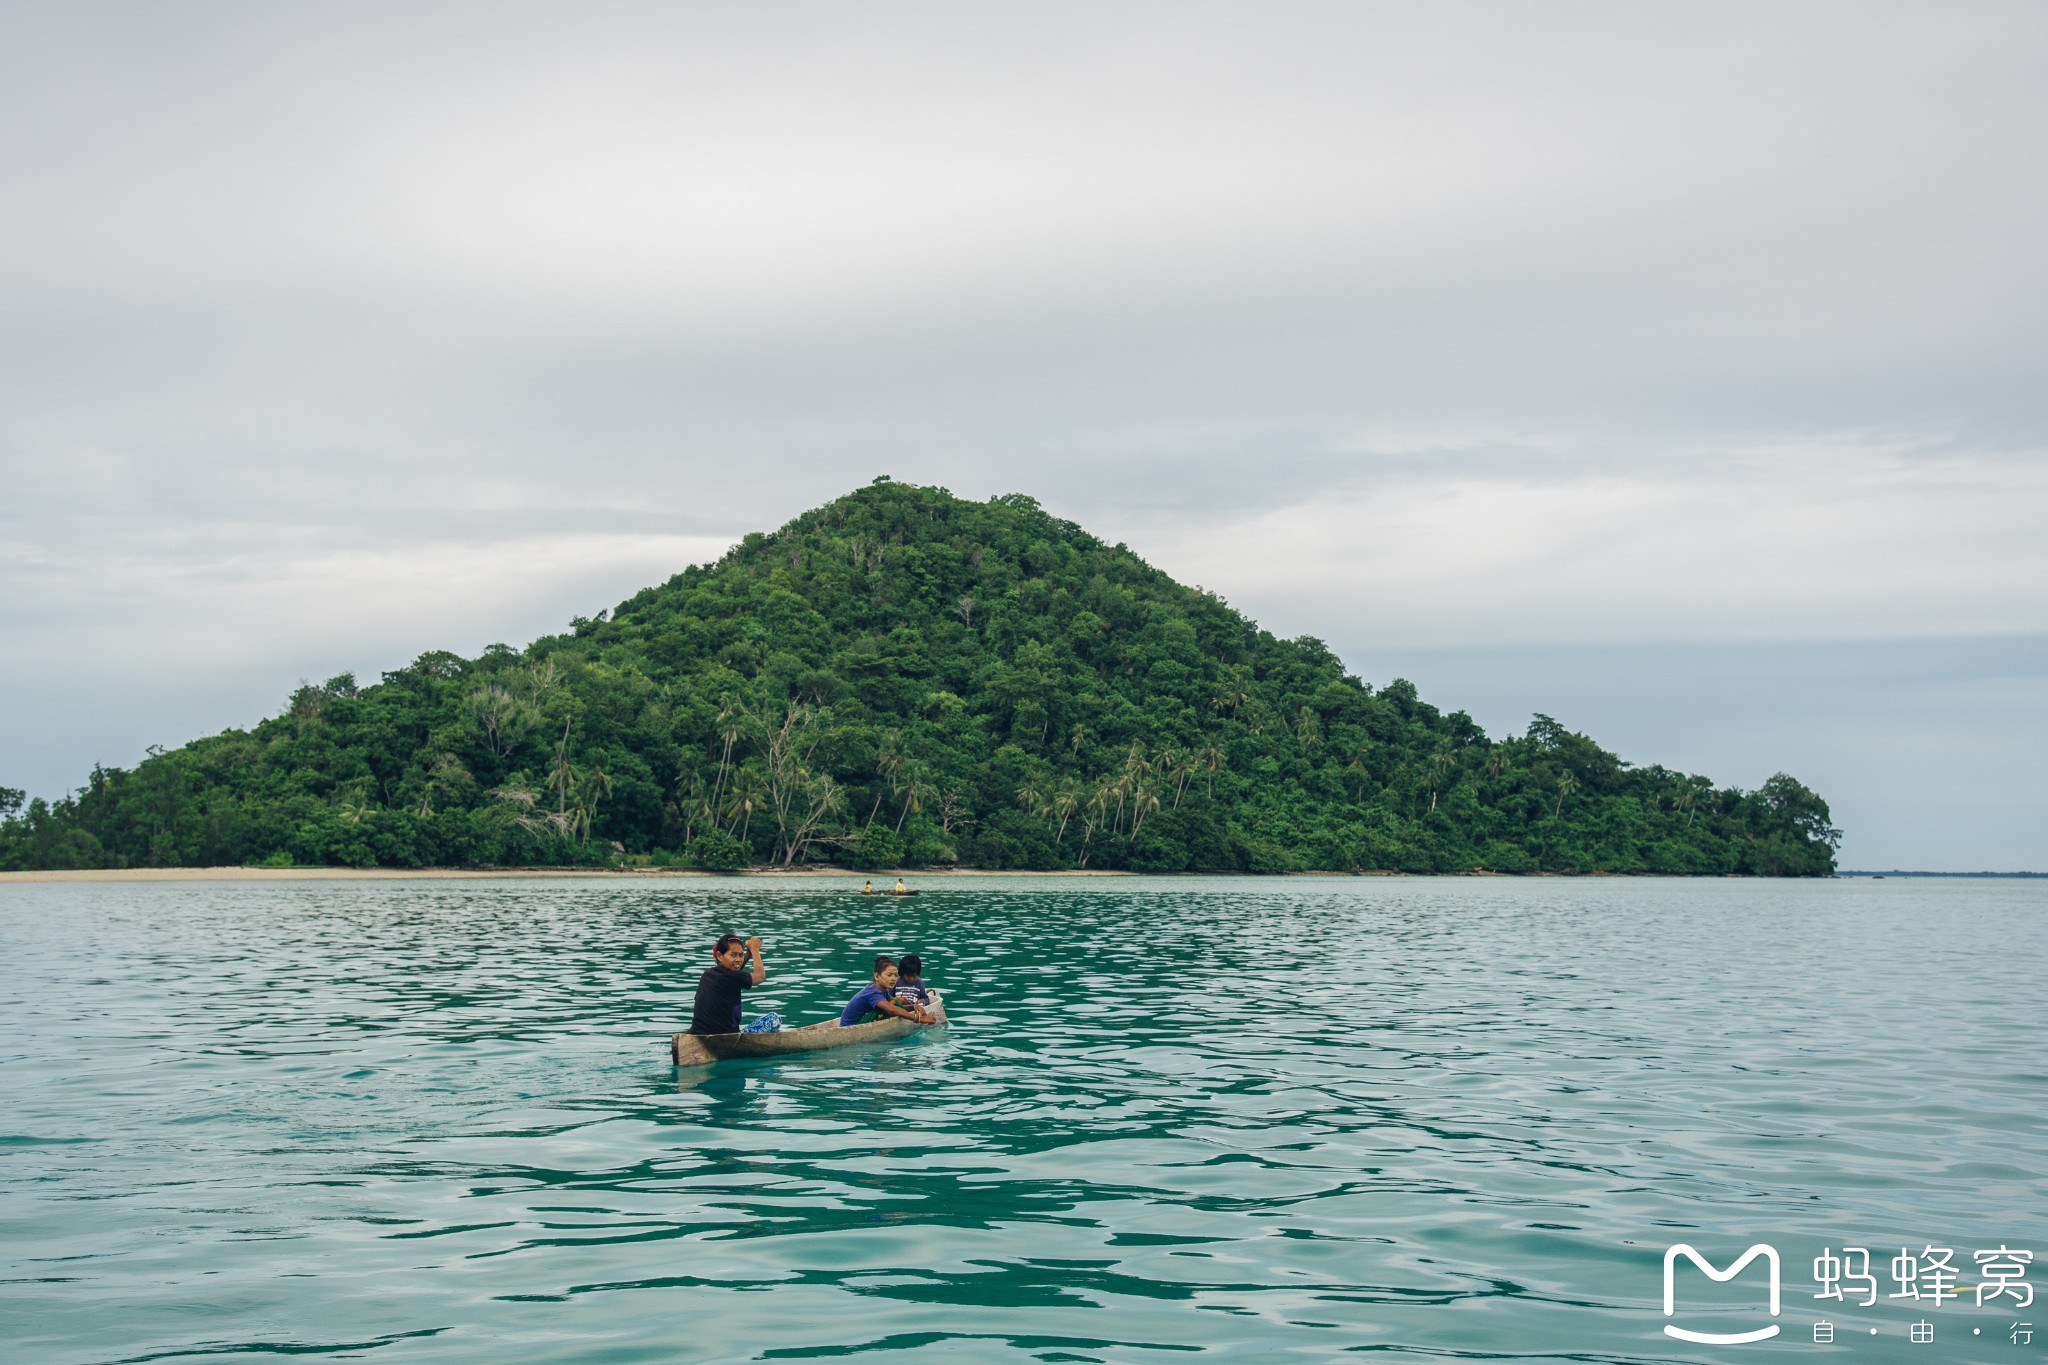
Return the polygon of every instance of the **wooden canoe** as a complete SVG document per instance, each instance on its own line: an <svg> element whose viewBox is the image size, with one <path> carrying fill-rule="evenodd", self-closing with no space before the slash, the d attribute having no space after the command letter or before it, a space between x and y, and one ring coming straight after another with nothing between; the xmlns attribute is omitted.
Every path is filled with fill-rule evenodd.
<svg viewBox="0 0 2048 1365"><path fill-rule="evenodd" d="M947 1021L941 993L935 989L929 992L928 1010L936 1016L934 1025L922 1025L908 1019L890 1018L845 1028L835 1018L795 1029L787 1029L769 1033L733 1033L712 1035L672 1034L672 1063L678 1067L707 1066L721 1060L735 1060L798 1054L896 1040Z"/></svg>
<svg viewBox="0 0 2048 1365"><path fill-rule="evenodd" d="M803 1053L898 1040L929 1026L906 1019L889 1018L871 1023L842 1028L836 1019L795 1029L787 1029L769 1033L733 1033L712 1035L674 1034L672 1040L672 1055L676 1066L704 1066L720 1060L749 1059Z"/></svg>

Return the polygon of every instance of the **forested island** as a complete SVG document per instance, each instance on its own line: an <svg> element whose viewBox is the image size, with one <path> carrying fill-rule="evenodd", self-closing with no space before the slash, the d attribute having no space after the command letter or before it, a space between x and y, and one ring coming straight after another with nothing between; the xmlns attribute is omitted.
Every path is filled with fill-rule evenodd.
<svg viewBox="0 0 2048 1365"><path fill-rule="evenodd" d="M1314 638L1278 640L1210 593L1186 586L1016 494L981 503L883 478L552 636L468 658L434 651L366 686L347 674L298 689L278 716L149 756L133 769L97 767L76 795L51 803L0 787L0 869L237 865L790 867L1056 869L1830 875L1839 838L1823 799L1782 773L1750 793L1658 766L1636 767L1543 715L1521 735L1490 739L1464 712L1440 713L1402 679L1372 689Z"/></svg>

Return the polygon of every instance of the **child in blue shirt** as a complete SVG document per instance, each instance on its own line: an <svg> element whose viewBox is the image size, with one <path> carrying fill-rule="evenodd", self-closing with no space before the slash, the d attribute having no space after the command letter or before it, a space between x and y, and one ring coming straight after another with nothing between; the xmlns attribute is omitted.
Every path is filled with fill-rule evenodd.
<svg viewBox="0 0 2048 1365"><path fill-rule="evenodd" d="M871 982L857 993L843 1010L840 1020L842 1026L849 1027L870 1021L869 1014L909 1019L921 1023L931 1023L935 1020L917 1002L902 1002L894 997L899 975L897 963L886 955L875 958Z"/></svg>

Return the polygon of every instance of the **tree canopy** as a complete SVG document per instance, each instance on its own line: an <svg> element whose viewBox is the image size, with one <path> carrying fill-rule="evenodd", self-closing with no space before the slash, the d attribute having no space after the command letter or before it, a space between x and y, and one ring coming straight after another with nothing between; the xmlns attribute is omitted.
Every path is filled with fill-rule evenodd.
<svg viewBox="0 0 2048 1365"><path fill-rule="evenodd" d="M52 803L0 787L0 868L267 865L812 865L1282 871L1341 870L1830 875L1839 838L1823 799L1782 773L1750 793L1658 766L1635 767L1545 715L1520 735L1490 738L1463 712L1442 713L1399 678L1376 690L1350 674L1319 639L1278 640L1210 593L1186 586L1014 493L982 503L882 478L850 494L521 650L494 644L472 659L434 651L366 686L347 674L296 690L278 716L150 755L133 769L97 767L77 794Z"/></svg>

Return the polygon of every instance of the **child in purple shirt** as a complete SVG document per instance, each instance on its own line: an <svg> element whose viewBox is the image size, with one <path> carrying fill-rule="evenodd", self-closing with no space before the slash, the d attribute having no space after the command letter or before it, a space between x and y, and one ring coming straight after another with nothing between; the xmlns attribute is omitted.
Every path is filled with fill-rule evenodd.
<svg viewBox="0 0 2048 1365"><path fill-rule="evenodd" d="M900 1002L893 996L899 975L897 963L886 955L875 958L871 982L855 995L842 1012L840 1024L849 1027L868 1021L869 1014L910 1019L920 1023L934 1023L932 1016L914 1002Z"/></svg>

